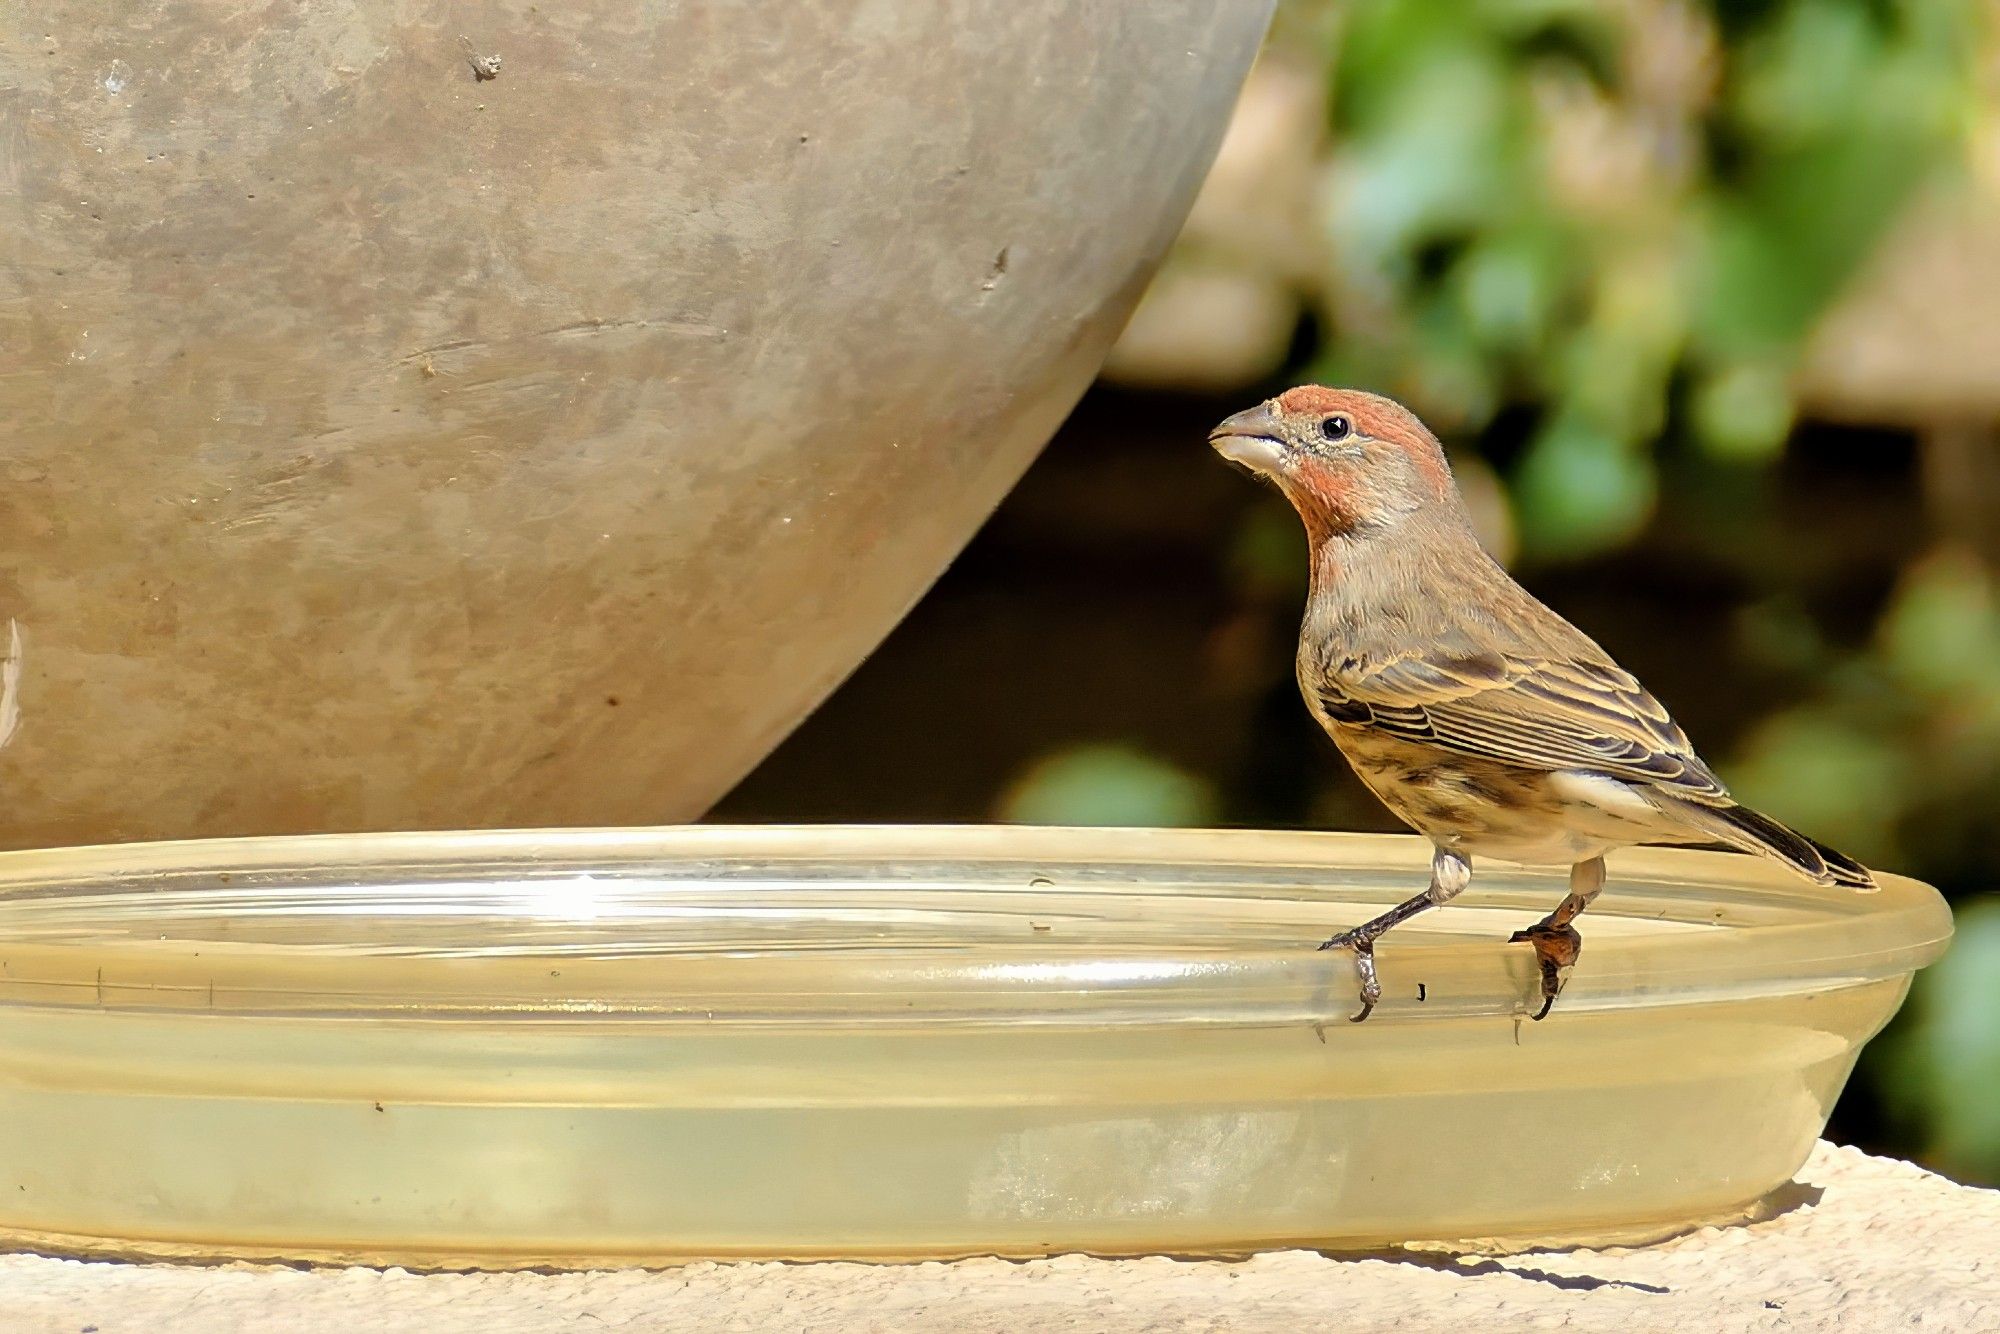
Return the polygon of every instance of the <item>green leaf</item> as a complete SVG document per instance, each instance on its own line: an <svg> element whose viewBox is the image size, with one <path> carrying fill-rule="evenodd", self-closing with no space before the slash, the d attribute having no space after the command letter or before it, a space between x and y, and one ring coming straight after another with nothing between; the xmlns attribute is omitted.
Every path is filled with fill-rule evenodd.
<svg viewBox="0 0 2000 1334"><path fill-rule="evenodd" d="M1883 794L1915 791L1911 759L1893 737L1881 736L1828 709L1806 707L1771 718L1754 732L1736 762L1726 767L1724 775L1737 797L1789 824L1838 838L1843 849L1874 862L1893 859L1894 841L1892 821L1898 805Z"/></svg>
<svg viewBox="0 0 2000 1334"><path fill-rule="evenodd" d="M1908 577L1880 628L1881 641L1893 669L1914 688L1936 694L1965 690L2000 692L2000 602L1986 572L1973 559L1947 556L1928 560Z"/></svg>
<svg viewBox="0 0 2000 1334"><path fill-rule="evenodd" d="M1697 437L1710 454L1727 462L1771 462L1782 452L1793 422L1793 403L1783 368L1757 363L1746 363L1725 368L1701 381L1694 390L1690 407Z"/></svg>
<svg viewBox="0 0 2000 1334"><path fill-rule="evenodd" d="M1032 824L1112 826L1189 826L1213 823L1220 808L1211 785L1161 759L1122 745L1089 745L1066 750L1037 762L1001 801L1000 818L1005 821Z"/></svg>
<svg viewBox="0 0 2000 1334"><path fill-rule="evenodd" d="M1649 518L1655 501L1656 479L1650 461L1613 437L1573 420L1559 422L1536 437L1515 473L1513 488L1521 521L1524 545L1531 554L1547 558L1571 558L1607 548L1631 539Z"/></svg>
<svg viewBox="0 0 2000 1334"><path fill-rule="evenodd" d="M1532 352L1543 342L1563 285L1561 247L1552 233L1533 234L1523 229L1468 247L1454 274L1457 301L1468 333L1479 345L1497 352Z"/></svg>

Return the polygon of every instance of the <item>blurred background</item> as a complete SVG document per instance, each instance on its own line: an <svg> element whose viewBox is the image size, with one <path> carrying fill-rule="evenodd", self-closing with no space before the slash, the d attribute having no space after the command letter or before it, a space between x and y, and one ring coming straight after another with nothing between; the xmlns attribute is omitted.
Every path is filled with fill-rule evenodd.
<svg viewBox="0 0 2000 1334"><path fill-rule="evenodd" d="M1395 828L1308 719L1291 676L1306 563L1297 521L1280 499L1212 459L1204 433L1224 415L1304 379L1363 386L1402 397L1445 438L1488 543L1531 589L1594 636L1667 702L1740 796L1864 859L1938 884L1958 912L1958 939L1885 1036L1870 1047L1828 1133L1980 1183L2000 1183L2000 895L1993 894L2000 792L2000 56L1988 5L1941 0L1293 0L1284 5L1201 202L1096 389L972 545L880 650L719 808L719 820L980 821Z"/></svg>

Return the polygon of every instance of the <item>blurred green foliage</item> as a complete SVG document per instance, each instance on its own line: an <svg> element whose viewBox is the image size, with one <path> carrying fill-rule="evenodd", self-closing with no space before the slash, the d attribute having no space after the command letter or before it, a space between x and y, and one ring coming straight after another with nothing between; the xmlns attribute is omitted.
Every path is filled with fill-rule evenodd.
<svg viewBox="0 0 2000 1334"><path fill-rule="evenodd" d="M1780 810L1803 825L1840 832L1844 845L1877 864L1911 866L1933 859L1929 872L1950 879L1958 853L1982 842L2000 790L2000 591L1991 572L1963 553L1933 554L1906 572L1879 625L1873 643L1861 652L1842 656L1824 651L1815 694L1760 724L1728 769L1732 787L1742 798Z"/></svg>
<svg viewBox="0 0 2000 1334"><path fill-rule="evenodd" d="M1794 418L1787 377L1800 345L1930 171L1954 157L1972 106L1975 8L1946 0L1765 0L1761 4L1574 0L1360 0L1299 10L1327 17L1333 119L1321 214L1331 257L1315 293L1333 333L1315 372L1331 382L1386 386L1458 437L1480 430L1508 405L1531 405L1539 420L1510 477L1528 552L1576 557L1629 540L1651 515L1657 486L1652 448L1673 426L1716 458L1764 462L1780 450Z"/></svg>
<svg viewBox="0 0 2000 1334"><path fill-rule="evenodd" d="M1013 823L1109 826L1191 826L1212 823L1220 811L1212 785L1130 745L1103 743L1064 749L1034 765L1001 801L998 817Z"/></svg>

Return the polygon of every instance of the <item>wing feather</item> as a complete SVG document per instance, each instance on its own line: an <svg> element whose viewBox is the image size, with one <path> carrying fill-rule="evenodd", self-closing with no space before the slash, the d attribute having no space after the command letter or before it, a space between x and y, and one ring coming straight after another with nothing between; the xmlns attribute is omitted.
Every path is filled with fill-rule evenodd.
<svg viewBox="0 0 2000 1334"><path fill-rule="evenodd" d="M1318 694L1323 713L1334 721L1373 728L1406 741L1528 768L1585 770L1670 790L1677 796L1705 803L1729 800L1726 790L1664 708L1633 677L1608 661L1509 654L1484 649L1366 662L1351 658L1332 665L1320 680Z"/></svg>

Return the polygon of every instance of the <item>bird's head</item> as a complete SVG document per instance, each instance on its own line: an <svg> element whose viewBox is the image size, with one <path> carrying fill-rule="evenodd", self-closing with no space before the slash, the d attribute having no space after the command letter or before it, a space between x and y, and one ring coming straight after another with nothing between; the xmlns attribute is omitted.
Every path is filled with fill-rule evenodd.
<svg viewBox="0 0 2000 1334"><path fill-rule="evenodd" d="M1413 514L1456 508L1456 491L1439 442L1415 415L1391 399L1363 391L1311 386L1300 386L1223 421L1210 434L1210 444L1224 457L1272 481L1296 507L1315 543L1329 536L1376 532L1396 526Z"/></svg>

